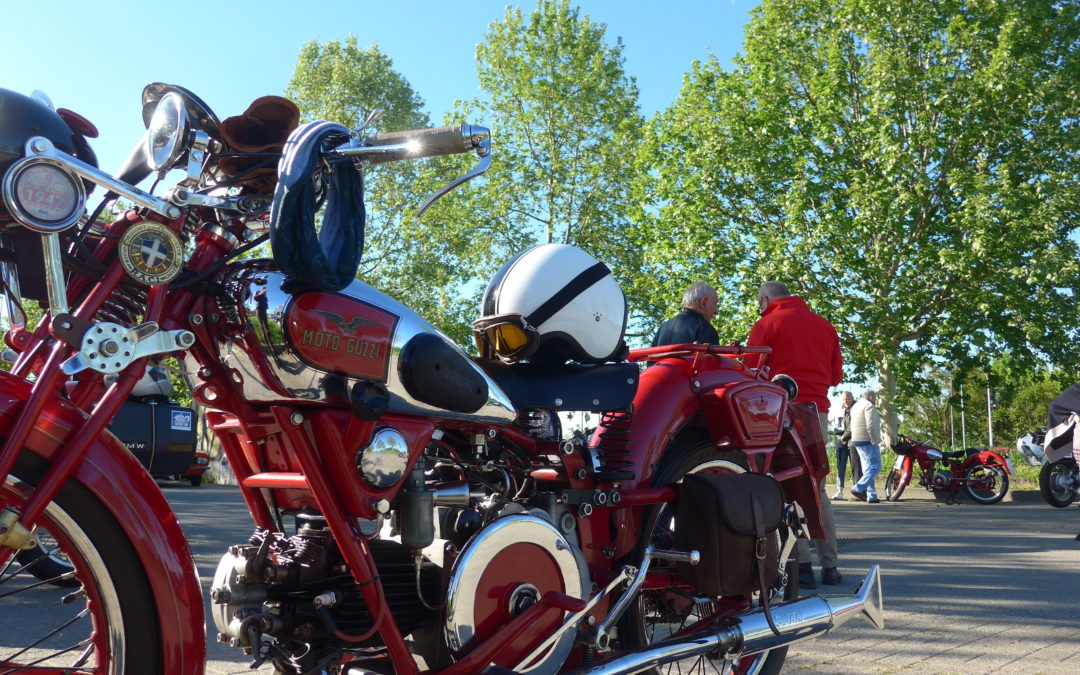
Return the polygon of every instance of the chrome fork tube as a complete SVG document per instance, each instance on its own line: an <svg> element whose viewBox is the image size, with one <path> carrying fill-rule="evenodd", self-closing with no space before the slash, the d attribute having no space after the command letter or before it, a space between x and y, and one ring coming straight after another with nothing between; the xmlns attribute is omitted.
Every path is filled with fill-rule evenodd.
<svg viewBox="0 0 1080 675"><path fill-rule="evenodd" d="M66 284L64 277L60 239L58 233L42 234L44 261L50 312L53 317L69 311Z"/></svg>

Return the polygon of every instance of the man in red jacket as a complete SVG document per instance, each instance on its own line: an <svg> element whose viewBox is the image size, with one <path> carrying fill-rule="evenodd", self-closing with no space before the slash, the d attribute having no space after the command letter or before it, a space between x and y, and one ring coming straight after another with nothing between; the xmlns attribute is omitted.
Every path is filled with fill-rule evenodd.
<svg viewBox="0 0 1080 675"><path fill-rule="evenodd" d="M823 440L828 437L829 387L839 384L842 378L842 359L837 331L827 320L811 312L802 297L792 296L785 283L771 281L762 285L759 291L759 305L762 315L752 328L746 346L767 346L773 349L768 361L772 375L785 374L793 377L798 385L797 402L813 402L817 405ZM833 512L822 481L819 491L826 540L815 540L822 571L822 583L828 585L841 584L841 576L837 568L837 549ZM817 588L807 544L800 538L797 548L800 570L800 585L805 588ZM744 359L746 366L755 367L758 361L755 355Z"/></svg>

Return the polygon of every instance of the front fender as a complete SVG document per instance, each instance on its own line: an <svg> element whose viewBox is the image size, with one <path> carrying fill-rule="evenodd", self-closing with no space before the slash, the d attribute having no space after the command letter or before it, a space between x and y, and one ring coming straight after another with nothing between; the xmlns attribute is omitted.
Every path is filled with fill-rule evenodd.
<svg viewBox="0 0 1080 675"><path fill-rule="evenodd" d="M93 442L73 478L86 487L112 514L128 536L148 576L160 620L163 640L164 672L186 675L200 675L204 672L206 639L200 581L187 541L175 516L160 489L142 466L111 433L105 432ZM67 401L55 398L46 403L26 443L26 449L49 461L82 424L86 414ZM28 383L0 370L0 437L8 434L31 391Z"/></svg>
<svg viewBox="0 0 1080 675"><path fill-rule="evenodd" d="M900 469L901 475L900 481L898 487L905 487L910 484L913 474L914 461L912 456L903 456L902 465Z"/></svg>

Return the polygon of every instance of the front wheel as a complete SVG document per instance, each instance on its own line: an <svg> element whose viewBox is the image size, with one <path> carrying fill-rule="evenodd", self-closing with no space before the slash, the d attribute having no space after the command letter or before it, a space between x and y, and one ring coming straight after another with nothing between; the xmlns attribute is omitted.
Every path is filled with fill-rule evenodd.
<svg viewBox="0 0 1080 675"><path fill-rule="evenodd" d="M694 597L683 589L644 589L617 625L622 649L637 649L662 640L695 622L719 611L720 603L731 607L733 613L751 608L751 598L716 598ZM695 436L676 438L666 450L652 479L652 486L661 486L679 482L687 474L704 472L727 473L743 473L746 469L744 457L739 453L719 453L710 439ZM698 656L694 659L665 664L643 672L653 675L670 675L686 673L726 673L774 675L780 672L786 659L787 646L734 661L726 661L715 655ZM634 557L638 565L645 546L650 544L660 549L674 549L674 510L671 504L655 505L645 511L641 530L643 535ZM797 565L793 559L785 567L787 583L781 591L776 591L772 600L776 603L797 598L799 594ZM675 572L672 564L654 560L650 570Z"/></svg>
<svg viewBox="0 0 1080 675"><path fill-rule="evenodd" d="M1045 501L1052 506L1058 508L1066 508L1077 500L1077 465L1075 460L1071 458L1063 458L1053 462L1045 464L1041 467L1039 479L1040 491Z"/></svg>
<svg viewBox="0 0 1080 675"><path fill-rule="evenodd" d="M30 573L38 579L62 587L76 587L80 584L74 577L74 569L68 557L61 551L57 539L45 528L40 526L34 531L38 542L36 547L32 549L19 551L16 555L18 563L22 566L21 571Z"/></svg>
<svg viewBox="0 0 1080 675"><path fill-rule="evenodd" d="M902 483L902 472L896 469L892 469L885 481L884 493L887 501L894 502L898 501L906 488Z"/></svg>
<svg viewBox="0 0 1080 675"><path fill-rule="evenodd" d="M968 469L965 475L965 489L969 497L974 501L981 504L993 504L1002 500L1009 489L1009 479L1005 468L997 464L975 464Z"/></svg>
<svg viewBox="0 0 1080 675"><path fill-rule="evenodd" d="M108 673L114 675L131 675L162 672L161 635L147 577L126 534L102 503L79 484L69 480L39 518L38 530L45 530L56 545L42 557L33 557L34 550L14 556L0 570L0 616L8 631L0 644L0 673L21 672ZM47 465L39 458L24 452L10 477L0 485L8 505L17 510L25 502ZM59 588L31 577L40 561L61 561L69 566L70 577L80 588Z"/></svg>

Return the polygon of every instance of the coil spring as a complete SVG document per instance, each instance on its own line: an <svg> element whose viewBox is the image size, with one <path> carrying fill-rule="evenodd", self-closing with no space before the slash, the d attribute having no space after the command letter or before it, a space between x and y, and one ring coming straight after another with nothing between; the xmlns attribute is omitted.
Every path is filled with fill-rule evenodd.
<svg viewBox="0 0 1080 675"><path fill-rule="evenodd" d="M144 287L122 282L105 301L102 307L96 314L96 319L126 326L135 326L145 311L148 295Z"/></svg>
<svg viewBox="0 0 1080 675"><path fill-rule="evenodd" d="M630 427L633 414L632 408L618 411L602 411L595 450L599 466L599 471L596 476L597 480L632 480L635 474L629 470L634 463L628 459L631 454L630 441Z"/></svg>

